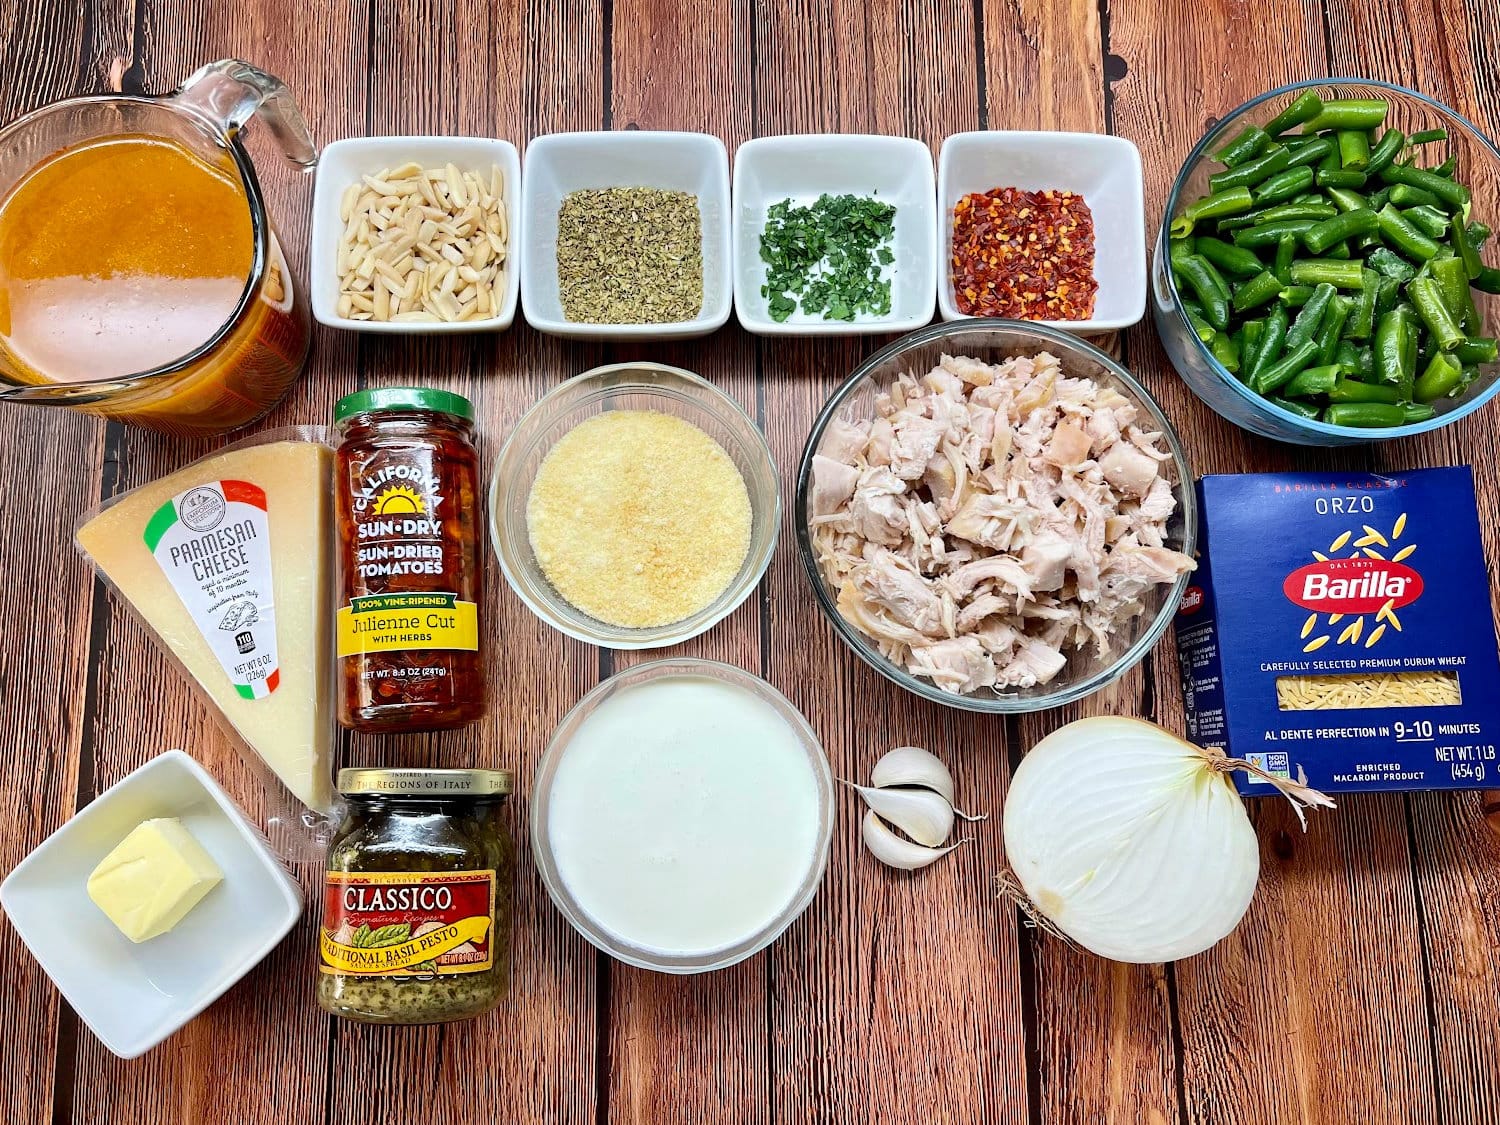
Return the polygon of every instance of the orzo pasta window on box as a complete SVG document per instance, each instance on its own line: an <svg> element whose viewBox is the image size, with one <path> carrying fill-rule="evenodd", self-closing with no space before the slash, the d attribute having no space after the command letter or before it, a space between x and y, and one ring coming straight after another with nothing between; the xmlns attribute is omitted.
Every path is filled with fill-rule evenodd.
<svg viewBox="0 0 1500 1125"><path fill-rule="evenodd" d="M1500 775L1500 666L1471 469L1459 466L1384 476L1358 473L1207 476L1198 483L1202 526L1200 567L1178 614L1176 630L1190 737L1280 775L1296 779L1303 771L1312 786L1328 791L1491 787ZM1239 789L1249 795L1272 795L1274 787L1255 776L1236 774Z"/></svg>

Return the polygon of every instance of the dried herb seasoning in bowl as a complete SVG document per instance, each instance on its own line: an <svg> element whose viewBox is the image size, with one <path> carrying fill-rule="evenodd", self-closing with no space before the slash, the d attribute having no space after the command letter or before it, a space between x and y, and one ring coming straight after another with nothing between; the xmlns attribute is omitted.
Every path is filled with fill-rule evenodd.
<svg viewBox="0 0 1500 1125"><path fill-rule="evenodd" d="M680 338L706 335L726 323L731 307L728 155L722 141L706 133L631 131L552 134L536 138L528 145L521 206L524 237L521 292L526 318L540 332L572 338Z"/></svg>
<svg viewBox="0 0 1500 1125"><path fill-rule="evenodd" d="M654 324L686 321L698 316L703 304L702 233L697 196L686 192L637 187L574 190L563 199L558 216L557 270L559 290L564 312L568 321L607 324Z"/></svg>

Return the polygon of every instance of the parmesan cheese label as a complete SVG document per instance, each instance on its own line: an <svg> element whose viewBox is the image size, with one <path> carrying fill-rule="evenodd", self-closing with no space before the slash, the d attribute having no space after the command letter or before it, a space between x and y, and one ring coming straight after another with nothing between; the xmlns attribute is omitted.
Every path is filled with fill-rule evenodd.
<svg viewBox="0 0 1500 1125"><path fill-rule="evenodd" d="M145 543L239 695L247 699L262 699L276 690L280 681L266 492L254 483L241 480L218 480L183 491L155 511L144 530Z"/></svg>

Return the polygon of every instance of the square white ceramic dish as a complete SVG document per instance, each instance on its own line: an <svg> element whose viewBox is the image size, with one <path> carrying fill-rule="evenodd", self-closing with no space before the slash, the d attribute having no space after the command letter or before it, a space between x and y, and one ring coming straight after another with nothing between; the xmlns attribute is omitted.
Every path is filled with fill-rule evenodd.
<svg viewBox="0 0 1500 1125"><path fill-rule="evenodd" d="M852 335L911 331L932 320L938 267L934 170L931 152L923 142L899 136L819 134L767 137L748 141L737 149L734 166L734 305L741 326L758 335ZM811 317L797 309L784 323L771 319L762 289L766 268L759 255L759 242L769 206L789 197L797 204L810 204L822 194L872 196L897 208L891 249L896 259L888 274L893 286L890 315L850 322Z"/></svg>
<svg viewBox="0 0 1500 1125"><path fill-rule="evenodd" d="M1008 186L1035 192L1049 188L1073 191L1083 196L1092 213L1095 228L1097 293L1091 320L1040 322L1080 334L1094 334L1125 328L1140 321L1146 306L1146 263L1142 166L1138 148L1127 139L1092 133L983 131L954 134L944 141L938 158L938 244L941 255L938 283L938 304L944 321L965 317L956 307L947 264L951 256L954 206L964 195Z"/></svg>
<svg viewBox="0 0 1500 1125"><path fill-rule="evenodd" d="M521 170L518 148L508 141L485 138L418 136L406 137L386 136L337 140L322 149L317 163L311 230L309 290L314 318L323 325L355 331L394 334L423 334L504 330L513 324L519 298L523 239L520 232ZM495 316L483 320L449 323L355 321L338 315L339 284L337 271L338 243L344 225L339 216L340 198L347 187L361 177L413 160L429 168L452 163L462 171L486 171L495 164L503 171L508 232L506 284Z"/></svg>
<svg viewBox="0 0 1500 1125"><path fill-rule="evenodd" d="M523 186L521 228L524 232L522 303L526 320L540 332L571 338L661 339L695 337L712 333L727 321L732 305L729 170L727 150L719 138L702 133L630 130L614 132L581 132L546 135L530 141L526 151L527 174ZM595 324L566 320L560 298L557 265L558 218L563 198L575 190L636 186L696 194L701 217L704 303L697 317L688 321L646 324Z"/></svg>
<svg viewBox="0 0 1500 1125"><path fill-rule="evenodd" d="M19 935L77 1013L111 1051L123 1058L135 1058L157 1045L205 1009L267 955L295 925L302 909L301 889L281 865L254 826L196 760L175 749L159 755L98 796L16 866L0 886L0 905ZM137 945L129 941L87 895L86 881L96 865L141 821L159 817L178 817L225 875L172 931Z"/></svg>

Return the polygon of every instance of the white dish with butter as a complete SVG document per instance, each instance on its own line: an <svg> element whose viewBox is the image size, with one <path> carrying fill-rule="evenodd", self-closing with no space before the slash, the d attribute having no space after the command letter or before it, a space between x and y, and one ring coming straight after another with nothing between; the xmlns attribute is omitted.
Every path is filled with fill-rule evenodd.
<svg viewBox="0 0 1500 1125"><path fill-rule="evenodd" d="M677 658L635 667L598 686L565 717L539 767L533 798L533 833L539 867L555 902L579 931L599 948L630 964L679 974L722 968L750 956L772 942L811 902L826 863L832 820L832 781L827 762L812 730L787 700L762 680L729 665Z"/></svg>
<svg viewBox="0 0 1500 1125"><path fill-rule="evenodd" d="M173 750L158 755L93 800L14 868L0 887L0 903L14 928L73 1008L110 1050L125 1059L142 1055L194 1018L264 958L295 924L303 907L300 890L257 830L207 772L185 752ZM144 821L176 817L223 876L169 931L134 944L91 899L86 885L95 868Z"/></svg>

